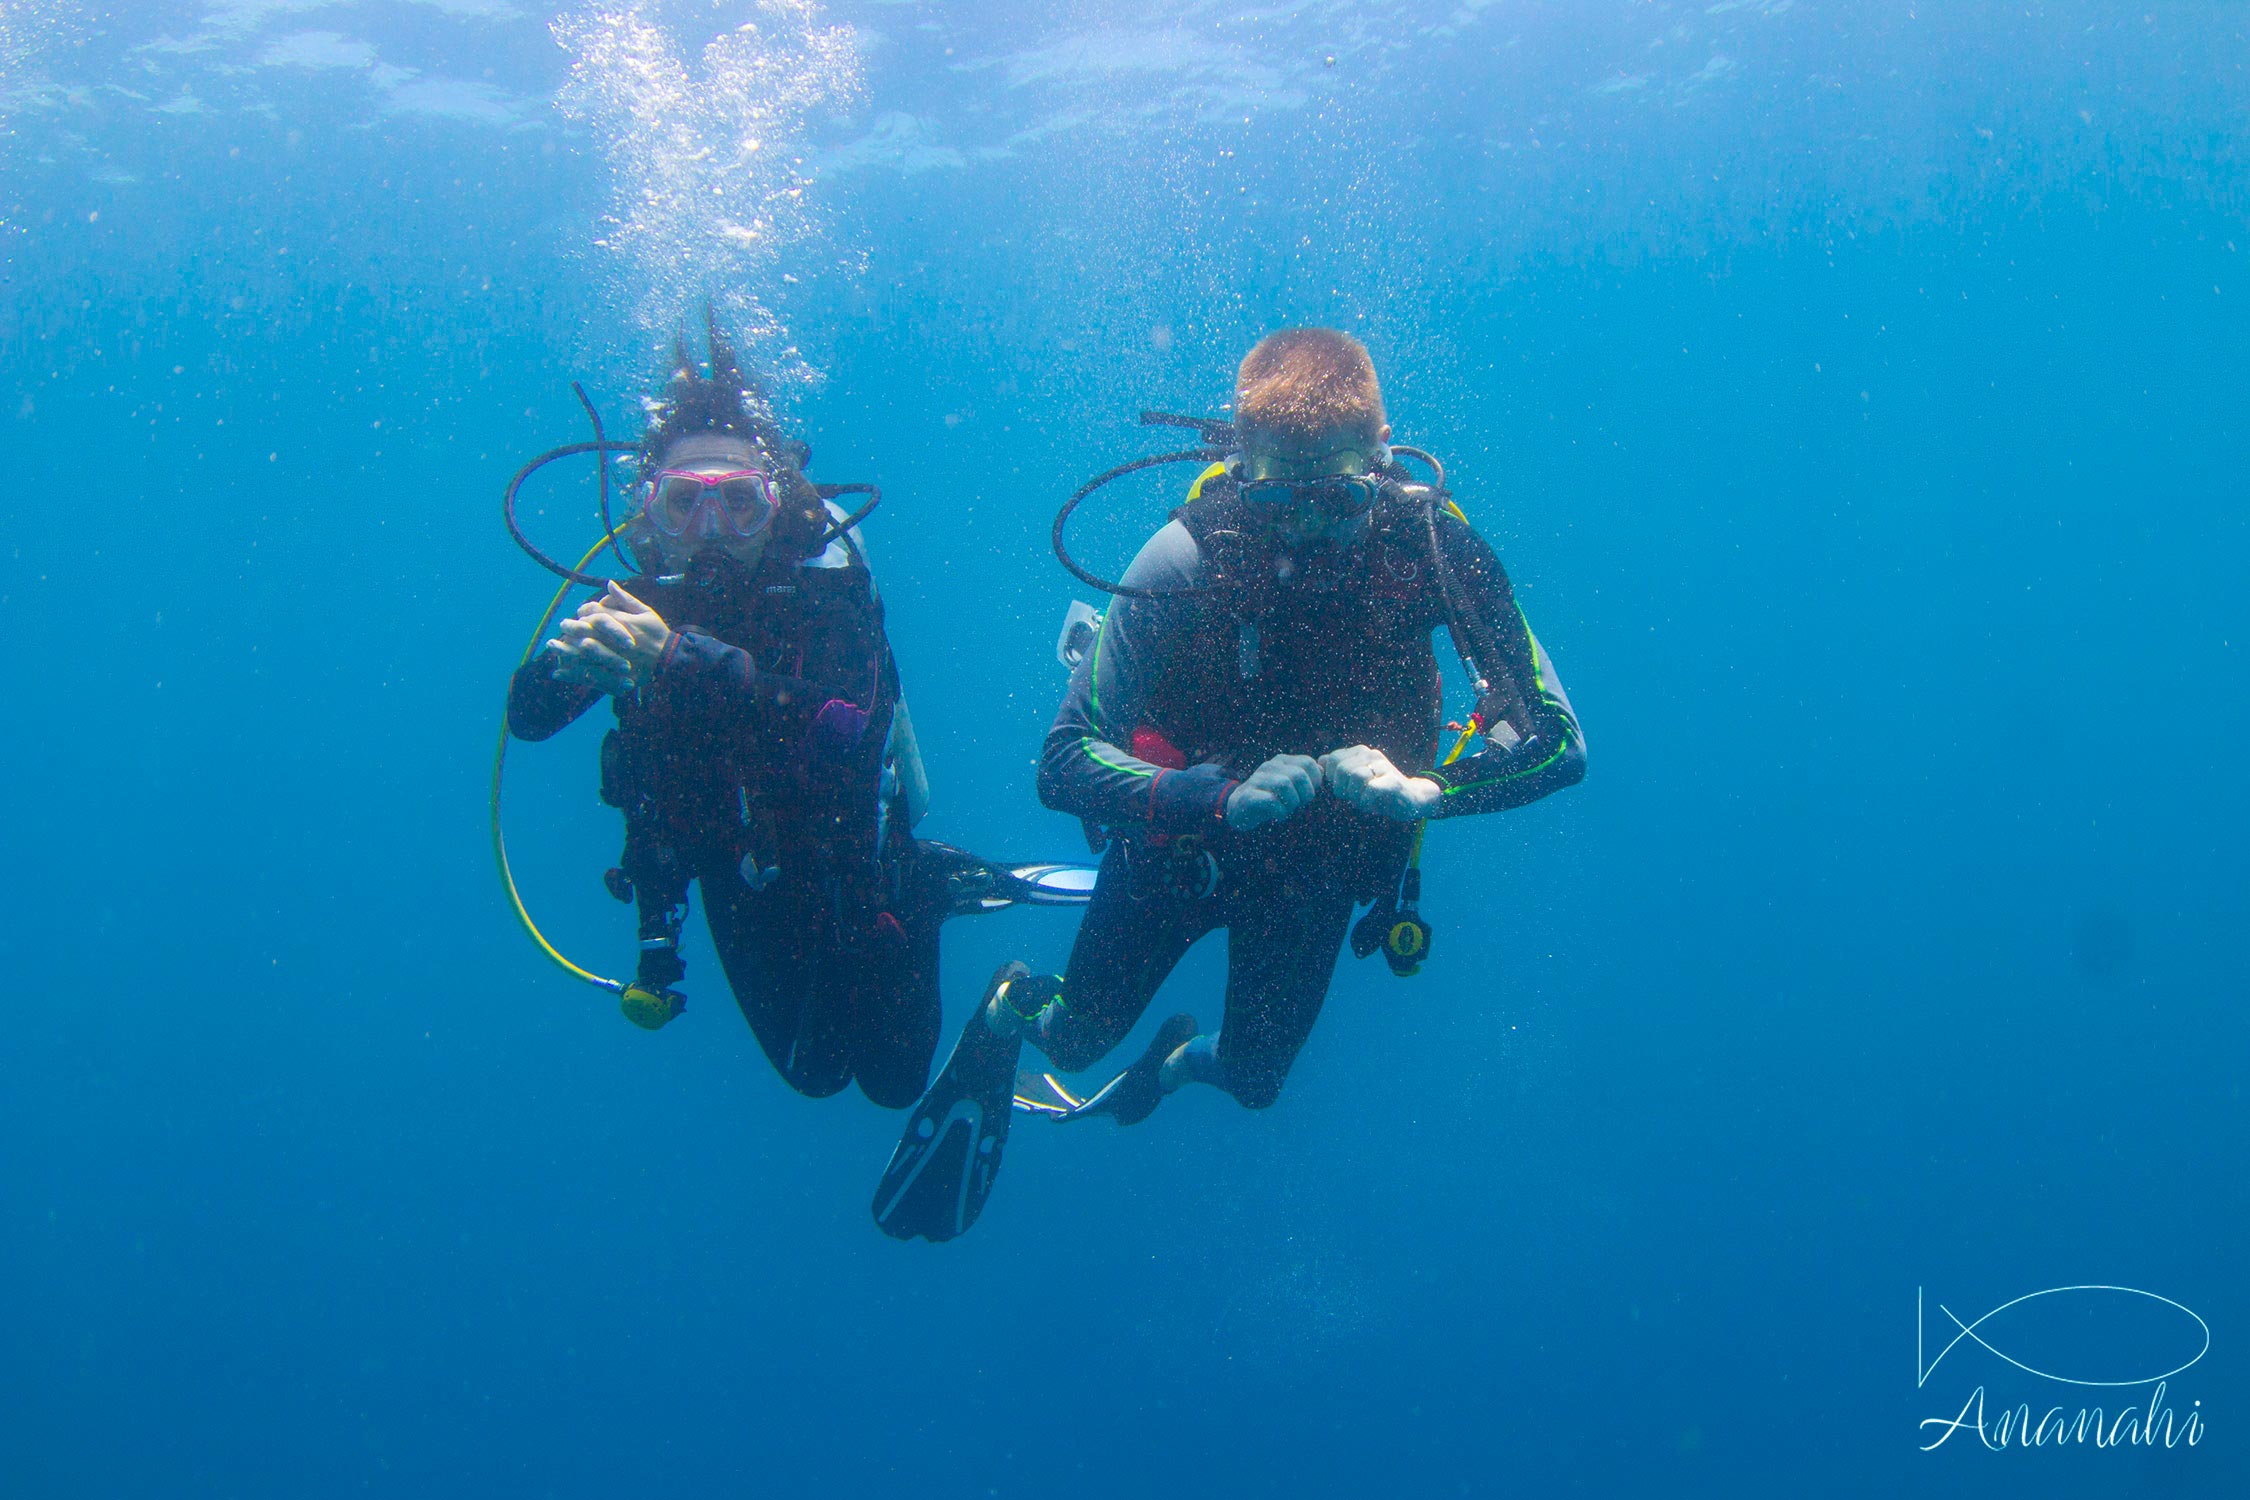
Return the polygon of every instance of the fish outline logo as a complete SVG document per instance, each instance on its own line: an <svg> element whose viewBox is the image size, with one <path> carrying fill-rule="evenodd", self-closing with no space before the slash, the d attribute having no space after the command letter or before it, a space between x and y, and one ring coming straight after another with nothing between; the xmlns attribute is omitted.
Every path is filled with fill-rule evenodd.
<svg viewBox="0 0 2250 1500"><path fill-rule="evenodd" d="M1967 1323L1941 1302L1938 1310L1959 1329L1935 1356L1925 1359L1927 1336L1925 1289L1917 1286L1917 1389L1922 1388L1936 1368L1964 1339L1969 1339L2008 1364L2040 1378L2082 1387L2115 1388L2149 1385L2169 1379L2196 1365L2210 1349L2211 1335L2207 1322L2192 1309L2174 1299L2138 1288L2103 1284L2084 1284L2044 1289L2013 1298ZM2035 1299L2070 1294L2114 1294L2144 1298L2177 1310L2191 1320L2201 1335L2200 1347L2185 1361L2160 1373L2126 1379L2099 1380L2061 1374L2035 1367L1995 1346L1976 1330L2008 1310Z"/></svg>

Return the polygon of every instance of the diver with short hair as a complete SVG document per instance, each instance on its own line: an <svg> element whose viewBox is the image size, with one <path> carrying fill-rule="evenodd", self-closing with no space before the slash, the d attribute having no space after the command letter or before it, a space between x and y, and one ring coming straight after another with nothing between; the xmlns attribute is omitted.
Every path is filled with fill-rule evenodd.
<svg viewBox="0 0 2250 1500"><path fill-rule="evenodd" d="M658 564L622 582L593 579L534 555L568 577L607 585L515 672L506 711L510 733L532 742L553 736L607 694L617 719L601 745L601 796L625 816L625 852L606 880L613 895L638 907L641 952L636 980L619 988L626 1017L655 1030L682 1010L680 944L691 884L700 885L709 930L738 1004L776 1070L798 1092L825 1097L855 1080L874 1103L904 1109L922 1093L940 1033L939 927L954 912L998 909L1031 889L1011 872L910 833L928 795L876 588L849 517L804 476L809 449L785 435L708 313L709 374L700 371L683 338L640 450L639 507L616 530L636 557ZM612 449L597 437L535 460L516 481L555 455Z"/></svg>
<svg viewBox="0 0 2250 1500"><path fill-rule="evenodd" d="M1373 363L1359 341L1329 329L1291 329L1263 339L1240 364L1232 424L1143 416L1204 430L1209 448L1121 465L1075 494L1056 524L1057 551L1075 574L1119 596L1082 652L1042 753L1038 790L1046 806L1080 816L1107 852L1064 975L1003 974L908 1125L872 1206L879 1225L895 1236L947 1239L967 1230L990 1189L1013 1110L1137 1123L1179 1086L1208 1083L1254 1109L1272 1104L1320 1012L1357 904L1372 903L1370 941L1405 975L1427 954L1428 929L1414 914L1422 823L1518 807L1576 783L1585 773L1584 737L1552 664L1521 615L1503 567L1442 488L1414 483L1395 451ZM1112 477L1156 463L1215 458L1172 519L1146 543L1119 584L1093 578L1061 551L1062 526L1079 499ZM1024 1039L1065 1072L1091 1068L1130 1033L1190 945L1221 928L1229 935L1223 1025L1208 1035L1191 1015L1171 1017L1143 1058L1083 1097L1049 1075L1013 1076ZM1447 626L1479 696L1471 722L1441 742L1442 686L1432 635Z"/></svg>

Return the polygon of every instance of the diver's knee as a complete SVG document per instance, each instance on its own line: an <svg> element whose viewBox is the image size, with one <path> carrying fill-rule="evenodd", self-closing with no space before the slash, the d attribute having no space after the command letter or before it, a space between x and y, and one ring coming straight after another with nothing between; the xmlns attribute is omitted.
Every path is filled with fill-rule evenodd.
<svg viewBox="0 0 2250 1500"><path fill-rule="evenodd" d="M853 1080L850 1072L818 1071L794 1067L784 1067L779 1070L783 1079L794 1091L811 1098L827 1098L843 1090Z"/></svg>
<svg viewBox="0 0 2250 1500"><path fill-rule="evenodd" d="M1282 1091L1284 1076L1276 1073L1258 1073L1245 1078L1230 1070L1225 1077L1222 1086L1227 1093L1245 1108L1256 1110L1266 1109L1276 1103Z"/></svg>
<svg viewBox="0 0 2250 1500"><path fill-rule="evenodd" d="M857 1078L864 1096L879 1107L892 1110L903 1110L915 1104L924 1092L924 1084L920 1078L905 1076L870 1076L863 1072Z"/></svg>

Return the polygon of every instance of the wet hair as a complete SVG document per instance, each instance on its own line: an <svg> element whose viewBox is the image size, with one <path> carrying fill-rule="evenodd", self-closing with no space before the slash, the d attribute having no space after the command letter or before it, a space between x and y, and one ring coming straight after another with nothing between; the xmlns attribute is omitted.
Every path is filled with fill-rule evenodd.
<svg viewBox="0 0 2250 1500"><path fill-rule="evenodd" d="M777 424L767 392L755 376L743 370L734 349L707 302L704 310L708 353L708 374L697 363L684 332L676 339L662 395L649 403L650 422L643 439L642 457L644 469L660 463L665 453L682 438L707 432L738 437L762 451L775 466L801 472L810 455L804 444L785 435Z"/></svg>
<svg viewBox="0 0 2250 1500"><path fill-rule="evenodd" d="M1346 333L1322 327L1281 330L1262 339L1242 361L1236 377L1235 423L1245 434L1293 442L1308 442L1342 430L1374 443L1387 420L1375 370L1365 346Z"/></svg>
<svg viewBox="0 0 2250 1500"><path fill-rule="evenodd" d="M810 447L781 430L764 386L743 367L708 302L704 310L709 369L699 367L684 332L675 342L662 395L647 402L649 421L641 442L641 474L650 476L683 439L711 435L735 438L755 450L774 473L783 501L772 532L782 555L793 556L810 553L830 518L818 491L803 473L810 460ZM638 557L646 546L661 557L665 546L643 523L628 535Z"/></svg>

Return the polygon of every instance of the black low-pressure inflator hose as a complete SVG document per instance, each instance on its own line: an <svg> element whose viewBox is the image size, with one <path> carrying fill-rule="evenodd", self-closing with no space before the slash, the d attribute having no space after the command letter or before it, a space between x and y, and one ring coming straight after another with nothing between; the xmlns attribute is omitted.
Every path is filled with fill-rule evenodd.
<svg viewBox="0 0 2250 1500"><path fill-rule="evenodd" d="M1427 465L1434 473L1434 487L1442 501L1450 499L1446 471L1441 461L1428 451L1409 445L1393 443L1388 445L1393 455L1405 455L1416 459Z"/></svg>
<svg viewBox="0 0 2250 1500"><path fill-rule="evenodd" d="M509 482L504 495L503 514L509 534L532 559L557 576L597 589L604 589L612 580L559 562L545 554L523 532L515 516L519 488L533 474L550 463L568 457L597 452L605 456L611 452L637 451L638 444L602 440L561 445L537 456L524 465Z"/></svg>
<svg viewBox="0 0 2250 1500"><path fill-rule="evenodd" d="M581 383L574 381L571 388L589 418L598 459L600 515L610 550L628 572L638 571L633 561L624 554L618 542L618 529L613 523L610 502L611 490L609 456L611 449L597 408L585 392Z"/></svg>
<svg viewBox="0 0 2250 1500"><path fill-rule="evenodd" d="M845 537L862 523L882 502L881 490L873 484L864 481L835 484L814 484L815 493L825 502L849 494L864 494L870 497L858 510L833 523L817 537L808 554L816 557L838 538Z"/></svg>
<svg viewBox="0 0 2250 1500"><path fill-rule="evenodd" d="M1069 573L1090 587L1110 595L1133 598L1156 599L1188 596L1209 592L1208 588L1150 589L1129 586L1097 576L1079 564L1068 552L1064 534L1071 514L1090 494L1113 480L1144 469L1190 461L1208 464L1225 458L1225 450L1213 447L1201 447L1134 460L1116 466L1090 479L1071 495L1058 512L1052 528L1052 545L1057 558Z"/></svg>

